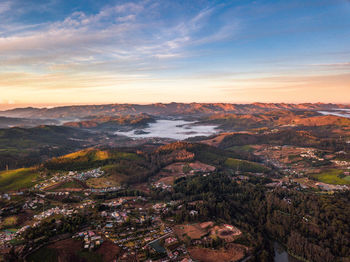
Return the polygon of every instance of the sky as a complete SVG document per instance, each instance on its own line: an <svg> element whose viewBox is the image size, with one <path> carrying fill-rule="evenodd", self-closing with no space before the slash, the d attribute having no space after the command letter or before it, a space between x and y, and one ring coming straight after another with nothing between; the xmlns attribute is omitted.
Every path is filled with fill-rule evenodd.
<svg viewBox="0 0 350 262"><path fill-rule="evenodd" d="M350 103L350 0L272 0L258 1L154 0L129 1L63 0L0 0L0 109L24 106L46 106L76 104L136 103L171 102L219 102L238 103L261 102L285 102L289 103L320 102Z"/></svg>

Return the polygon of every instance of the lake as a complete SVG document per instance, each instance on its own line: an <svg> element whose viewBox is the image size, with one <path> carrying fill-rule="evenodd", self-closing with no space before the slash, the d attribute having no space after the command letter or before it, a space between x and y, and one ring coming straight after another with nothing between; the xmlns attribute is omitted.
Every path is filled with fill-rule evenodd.
<svg viewBox="0 0 350 262"><path fill-rule="evenodd" d="M201 136L209 136L218 133L217 126L201 125L195 125L196 122L192 121L178 120L158 120L154 123L150 123L148 127L141 130L134 130L126 132L116 132L115 134L119 135L123 135L134 138L149 138L154 137L165 138L169 138L177 140L182 140L186 139L190 137Z"/></svg>

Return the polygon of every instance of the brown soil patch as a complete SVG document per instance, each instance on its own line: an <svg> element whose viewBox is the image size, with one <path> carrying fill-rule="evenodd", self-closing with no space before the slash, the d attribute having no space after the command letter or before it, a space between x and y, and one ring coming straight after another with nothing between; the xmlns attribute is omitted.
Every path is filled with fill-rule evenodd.
<svg viewBox="0 0 350 262"><path fill-rule="evenodd" d="M174 230L177 236L182 240L184 240L187 234L191 239L199 239L204 236L208 233L208 231L202 228L199 224L187 225L183 224L185 225L176 225L174 228Z"/></svg>
<svg viewBox="0 0 350 262"><path fill-rule="evenodd" d="M47 191L64 191L77 192L81 191L86 188L88 188L86 184L83 182L79 180L74 179L73 182L77 184L73 187L61 188L64 184L69 183L69 181L58 182L58 183L52 185L45 188L44 190Z"/></svg>
<svg viewBox="0 0 350 262"><path fill-rule="evenodd" d="M206 228L210 228L213 227L214 223L211 221L207 221L209 222L204 222L200 224L200 227L204 229Z"/></svg>
<svg viewBox="0 0 350 262"><path fill-rule="evenodd" d="M179 173L183 174L183 168L186 163L182 162L178 162L174 163L165 167L165 168L163 169L168 170L172 173Z"/></svg>
<svg viewBox="0 0 350 262"><path fill-rule="evenodd" d="M208 165L200 162L199 161L195 161L197 162L191 163L189 165L192 169L196 171L207 172L211 172L215 171L216 168L213 166Z"/></svg>
<svg viewBox="0 0 350 262"><path fill-rule="evenodd" d="M167 176L169 177L164 177L160 178L157 182L161 182L168 185L173 185L175 180L177 177L175 176Z"/></svg>
<svg viewBox="0 0 350 262"><path fill-rule="evenodd" d="M241 231L237 228L233 226L229 225L226 226L224 225L220 226L216 226L211 229L211 235L217 236L223 239L228 242L233 242L240 234L241 236Z"/></svg>
<svg viewBox="0 0 350 262"><path fill-rule="evenodd" d="M30 210L25 210L25 211L19 214L18 219L18 224L22 226L26 225L30 225L29 221L33 218L34 212Z"/></svg>
<svg viewBox="0 0 350 262"><path fill-rule="evenodd" d="M110 262L117 258L120 254L121 252L121 248L110 241L106 241L102 243L102 244L95 252L101 255L102 255L103 259L104 262Z"/></svg>
<svg viewBox="0 0 350 262"><path fill-rule="evenodd" d="M224 262L238 261L242 259L245 256L247 248L243 246L236 244L235 245L231 244L228 248L225 249L223 248L219 250L215 250L204 248L197 247L189 248L188 249L189 252L192 258L199 261L206 262L215 262L219 261Z"/></svg>
<svg viewBox="0 0 350 262"><path fill-rule="evenodd" d="M94 188L104 188L108 187L119 186L120 184L120 182L122 182L124 178L124 176L116 177L118 176L107 176L109 177L105 177L91 178L86 181L86 183L89 187Z"/></svg>
<svg viewBox="0 0 350 262"><path fill-rule="evenodd" d="M46 247L57 250L58 257L58 262L84 262L87 260L78 255L78 253L83 247L83 242L69 238L61 241L58 241ZM121 250L117 245L110 241L104 241L98 249L94 251L96 253L102 256L104 262L110 262L114 260L120 254Z"/></svg>
<svg viewBox="0 0 350 262"><path fill-rule="evenodd" d="M80 262L85 261L76 254L79 250L83 249L82 248L82 242L77 240L72 239L70 238L71 239L67 239L60 241L58 241L54 243L49 245L48 248L54 249L57 251L58 257L57 255L58 262L71 262L75 261Z"/></svg>

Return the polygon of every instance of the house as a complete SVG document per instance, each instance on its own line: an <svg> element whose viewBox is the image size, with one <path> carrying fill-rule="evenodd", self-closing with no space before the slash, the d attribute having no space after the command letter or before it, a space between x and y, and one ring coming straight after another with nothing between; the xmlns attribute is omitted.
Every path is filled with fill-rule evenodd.
<svg viewBox="0 0 350 262"><path fill-rule="evenodd" d="M194 216L198 214L198 211L194 210L192 210L188 213L192 216Z"/></svg>
<svg viewBox="0 0 350 262"><path fill-rule="evenodd" d="M165 239L165 243L168 245L173 243L177 241L177 239L173 237L168 237L170 238Z"/></svg>

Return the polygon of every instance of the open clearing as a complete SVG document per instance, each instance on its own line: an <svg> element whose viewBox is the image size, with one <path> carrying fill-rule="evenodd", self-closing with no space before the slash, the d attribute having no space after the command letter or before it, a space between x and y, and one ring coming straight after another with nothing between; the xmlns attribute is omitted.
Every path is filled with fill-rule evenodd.
<svg viewBox="0 0 350 262"><path fill-rule="evenodd" d="M233 226L229 225L222 225L220 226L216 226L211 229L210 234L215 237L218 237L225 240L227 242L233 242L237 237L241 235L241 231L237 228Z"/></svg>
<svg viewBox="0 0 350 262"><path fill-rule="evenodd" d="M324 171L318 174L313 174L312 176L319 181L325 183L329 184L342 185L350 185L350 180L349 176L346 176L342 178L340 176L345 172L342 170L333 169L331 170Z"/></svg>
<svg viewBox="0 0 350 262"><path fill-rule="evenodd" d="M201 227L200 224L184 224L180 225L176 225L174 228L174 230L177 236L182 240L184 240L186 236L190 237L192 239L199 239L208 234L208 230L204 228Z"/></svg>
<svg viewBox="0 0 350 262"><path fill-rule="evenodd" d="M246 172L265 172L269 170L268 168L260 164L249 161L231 158L229 158L225 161L225 165L230 168L232 169L241 171Z"/></svg>
<svg viewBox="0 0 350 262"><path fill-rule="evenodd" d="M95 178L91 178L86 181L86 183L89 187L94 188L103 188L110 187L119 186L123 179L121 179L122 174L121 176L117 177L113 176L103 177Z"/></svg>
<svg viewBox="0 0 350 262"><path fill-rule="evenodd" d="M196 247L188 248L189 254L190 252L191 257L197 261L208 262L215 262L219 261L224 262L238 261L242 259L245 255L247 248L243 246L236 244L230 244L227 248L223 248L218 250L216 250L205 248Z"/></svg>
<svg viewBox="0 0 350 262"><path fill-rule="evenodd" d="M214 226L214 223L210 221L207 222L191 224L186 224L176 225L174 228L175 233L180 239L184 240L187 236L192 239L199 239L205 236L210 234L213 238L218 237L225 240L227 242L231 242L235 240L242 233L239 229L234 226L230 225L218 225Z"/></svg>
<svg viewBox="0 0 350 262"><path fill-rule="evenodd" d="M61 182L48 186L44 189L47 191L78 191L82 190L87 187L84 182L77 180L73 179L73 180Z"/></svg>

